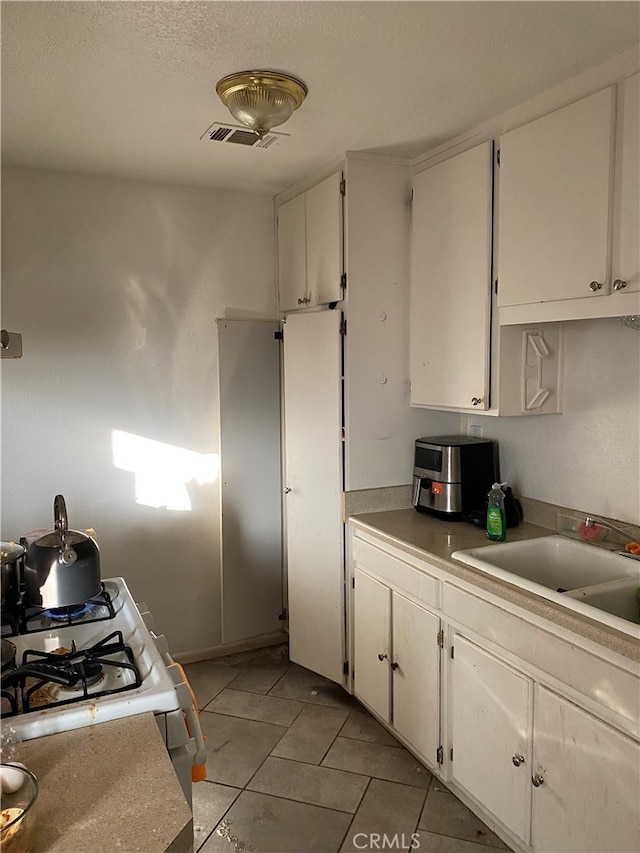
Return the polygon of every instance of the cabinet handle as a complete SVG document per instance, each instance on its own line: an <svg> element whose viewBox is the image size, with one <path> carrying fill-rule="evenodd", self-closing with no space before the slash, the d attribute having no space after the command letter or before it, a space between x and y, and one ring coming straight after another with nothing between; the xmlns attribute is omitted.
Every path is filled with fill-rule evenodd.
<svg viewBox="0 0 640 853"><path fill-rule="evenodd" d="M613 283L613 288L616 292L617 291L624 289L627 285L626 281L624 281L620 279L616 279Z"/></svg>
<svg viewBox="0 0 640 853"><path fill-rule="evenodd" d="M519 754L514 754L512 758L513 765L517 767L525 763L525 757Z"/></svg>
<svg viewBox="0 0 640 853"><path fill-rule="evenodd" d="M308 297L304 297L302 298L298 298L297 302L299 306L300 305L306 305L310 302L310 298Z"/></svg>
<svg viewBox="0 0 640 853"><path fill-rule="evenodd" d="M481 398L476 397L472 397L471 401L473 406L477 406L477 405L481 404L482 400Z"/></svg>
<svg viewBox="0 0 640 853"><path fill-rule="evenodd" d="M288 487L288 486L283 489L283 492L285 495L290 493L292 491L291 487Z"/></svg>
<svg viewBox="0 0 640 853"><path fill-rule="evenodd" d="M602 289L603 285L603 284L595 280L590 282L589 287L592 292L596 292Z"/></svg>
<svg viewBox="0 0 640 853"><path fill-rule="evenodd" d="M391 669L394 670L394 671L399 669L399 664L396 662L392 662L391 665Z"/></svg>
<svg viewBox="0 0 640 853"><path fill-rule="evenodd" d="M388 659L388 655L386 653L382 654L383 653L378 653L378 657L379 661L383 661L386 659Z"/></svg>
<svg viewBox="0 0 640 853"><path fill-rule="evenodd" d="M532 782L533 786L538 787L540 787L544 782L544 777L540 774L539 773L533 776L532 777Z"/></svg>

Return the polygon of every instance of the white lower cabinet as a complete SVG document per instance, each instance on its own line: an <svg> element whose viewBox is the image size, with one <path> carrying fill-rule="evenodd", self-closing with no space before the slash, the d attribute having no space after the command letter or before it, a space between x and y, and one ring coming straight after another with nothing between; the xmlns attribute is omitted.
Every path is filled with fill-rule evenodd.
<svg viewBox="0 0 640 853"><path fill-rule="evenodd" d="M450 717L452 750L451 763L452 780L484 806L513 833L527 843L529 839L531 772L531 712L533 685L531 679L516 671L459 634L455 634L453 640L454 659L450 661Z"/></svg>
<svg viewBox="0 0 640 853"><path fill-rule="evenodd" d="M542 853L560 853L565 850L580 853L638 853L640 838L640 747L638 743L569 701L538 685L536 689L533 736L532 799L532 847Z"/></svg>
<svg viewBox="0 0 640 853"><path fill-rule="evenodd" d="M440 674L439 617L357 568L354 573L355 584L354 621L354 694L383 720L391 725L405 741L432 764L437 762L439 743Z"/></svg>
<svg viewBox="0 0 640 853"><path fill-rule="evenodd" d="M389 672L391 609L391 589L360 570L356 569L354 574L355 580L354 629L354 693L359 698L385 722L391 723L391 696Z"/></svg>
<svg viewBox="0 0 640 853"><path fill-rule="evenodd" d="M619 853L637 851L640 835L639 744L601 720L558 695L456 632L452 641L454 656L449 665L450 707L451 780L485 808L511 832L538 853Z"/></svg>
<svg viewBox="0 0 640 853"><path fill-rule="evenodd" d="M458 579L439 566L365 532L352 530L349 576L353 580L351 625L353 693L483 820L516 851L528 853L636 853L640 850L640 677L637 665L620 656Z"/></svg>

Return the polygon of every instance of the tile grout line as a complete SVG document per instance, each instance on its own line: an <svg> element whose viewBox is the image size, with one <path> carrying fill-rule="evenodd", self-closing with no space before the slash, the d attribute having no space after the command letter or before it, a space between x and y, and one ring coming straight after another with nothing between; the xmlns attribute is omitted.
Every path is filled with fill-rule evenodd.
<svg viewBox="0 0 640 853"><path fill-rule="evenodd" d="M364 790L360 801L344 834L342 840L338 846L336 853L340 851L344 845L349 835L354 822L355 818L367 792L371 784L372 778L370 777L368 782Z"/></svg>

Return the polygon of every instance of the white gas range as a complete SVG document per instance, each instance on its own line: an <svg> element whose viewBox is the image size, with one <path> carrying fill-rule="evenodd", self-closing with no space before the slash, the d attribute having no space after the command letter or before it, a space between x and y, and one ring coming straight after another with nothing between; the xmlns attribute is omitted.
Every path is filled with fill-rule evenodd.
<svg viewBox="0 0 640 853"><path fill-rule="evenodd" d="M101 594L78 608L18 609L13 613L3 612L2 716L4 725L10 725L22 740L26 740L147 712L154 714L185 796L190 806L192 779L203 778L206 755L193 695L181 667L172 660L165 637L155 634L152 617L144 605L136 605L123 578L112 578L103 581ZM15 648L15 660L7 664L6 656L12 651L7 642Z"/></svg>

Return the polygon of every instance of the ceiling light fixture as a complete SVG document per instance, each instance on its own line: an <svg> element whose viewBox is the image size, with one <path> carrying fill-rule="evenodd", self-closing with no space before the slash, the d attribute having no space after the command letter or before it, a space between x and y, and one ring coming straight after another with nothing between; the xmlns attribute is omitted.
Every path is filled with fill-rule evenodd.
<svg viewBox="0 0 640 853"><path fill-rule="evenodd" d="M238 121L252 130L261 138L273 127L283 124L303 102L307 94L307 88L302 82L286 74L268 71L243 71L226 76L216 83L216 92L223 102Z"/></svg>

